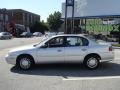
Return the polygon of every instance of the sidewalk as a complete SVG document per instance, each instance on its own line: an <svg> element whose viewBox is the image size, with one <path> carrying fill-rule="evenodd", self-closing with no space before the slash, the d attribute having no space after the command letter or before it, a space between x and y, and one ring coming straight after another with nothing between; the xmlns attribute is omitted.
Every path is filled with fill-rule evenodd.
<svg viewBox="0 0 120 90"><path fill-rule="evenodd" d="M114 48L112 49L120 49L120 47L111 46Z"/></svg>

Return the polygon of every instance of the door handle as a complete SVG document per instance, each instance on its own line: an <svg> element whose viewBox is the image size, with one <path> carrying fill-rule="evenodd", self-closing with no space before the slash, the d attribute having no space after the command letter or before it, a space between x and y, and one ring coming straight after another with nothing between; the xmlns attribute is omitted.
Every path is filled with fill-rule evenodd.
<svg viewBox="0 0 120 90"><path fill-rule="evenodd" d="M63 50L58 50L56 51L61 52Z"/></svg>
<svg viewBox="0 0 120 90"><path fill-rule="evenodd" d="M82 49L82 51L86 51L88 49Z"/></svg>

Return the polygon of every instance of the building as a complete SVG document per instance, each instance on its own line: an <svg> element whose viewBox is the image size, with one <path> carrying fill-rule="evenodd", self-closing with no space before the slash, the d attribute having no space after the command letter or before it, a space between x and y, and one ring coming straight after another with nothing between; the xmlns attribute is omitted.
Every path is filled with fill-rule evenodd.
<svg viewBox="0 0 120 90"><path fill-rule="evenodd" d="M11 21L17 24L20 24L26 26L30 26L30 25L35 23L37 20L39 23L40 19L40 15L35 14L31 12L26 11L21 9L9 9L7 10L8 14L9 21Z"/></svg>
<svg viewBox="0 0 120 90"><path fill-rule="evenodd" d="M26 27L26 28L38 21L39 23L40 19L40 15L24 10L20 9L0 9L0 31L5 31L7 26L6 25L6 24L11 23L17 24L18 25L22 25Z"/></svg>
<svg viewBox="0 0 120 90"><path fill-rule="evenodd" d="M2 9L0 9L0 32L4 31L5 29L6 24L9 22L8 19L8 13L5 11L8 11L4 8Z"/></svg>
<svg viewBox="0 0 120 90"><path fill-rule="evenodd" d="M91 32L95 32L96 29L98 31L95 33L103 33L107 34L110 32L108 31L114 30L115 27L117 30L117 26L116 25L120 24L120 7L119 3L120 1L118 0L91 0L93 1L89 0L75 0L74 11L74 24L75 22L74 27L77 28L81 27L80 28L80 29L89 30ZM67 10L67 22L68 20L67 25L69 31L71 27L70 25L72 18L72 7L68 7ZM62 3L62 17L61 17L64 21L65 15L65 3ZM75 30L77 29L73 29Z"/></svg>

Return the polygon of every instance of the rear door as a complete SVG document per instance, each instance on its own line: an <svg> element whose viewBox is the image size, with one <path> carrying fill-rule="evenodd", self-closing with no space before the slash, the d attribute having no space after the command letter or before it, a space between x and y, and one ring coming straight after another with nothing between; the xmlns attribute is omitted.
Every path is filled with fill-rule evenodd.
<svg viewBox="0 0 120 90"><path fill-rule="evenodd" d="M82 37L76 36L72 37L74 36L69 36L67 37L66 37L65 52L65 62L70 62L68 63L77 62L82 62L86 54L87 54L88 46L89 43L88 40Z"/></svg>

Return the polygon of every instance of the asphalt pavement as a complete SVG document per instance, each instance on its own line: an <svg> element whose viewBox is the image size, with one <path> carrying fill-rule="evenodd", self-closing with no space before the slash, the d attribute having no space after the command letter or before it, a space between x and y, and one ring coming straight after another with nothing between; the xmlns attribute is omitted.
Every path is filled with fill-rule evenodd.
<svg viewBox="0 0 120 90"><path fill-rule="evenodd" d="M13 66L14 65L7 64L4 57L5 55L11 48L28 44L36 43L42 38L25 38L21 39L17 38L19 39L13 39L13 41L10 41L6 42L6 41L0 41L1 48L0 51L0 90L120 90L120 50L118 49L116 49L114 50L115 54L115 58L113 62L107 63L102 63L100 67L96 70L93 70L93 71L85 69L83 65L82 64L74 65L75 64L68 65L62 64L41 65L37 65L33 68L31 70L25 71L20 70ZM1 43L1 42L2 42L2 46Z"/></svg>

